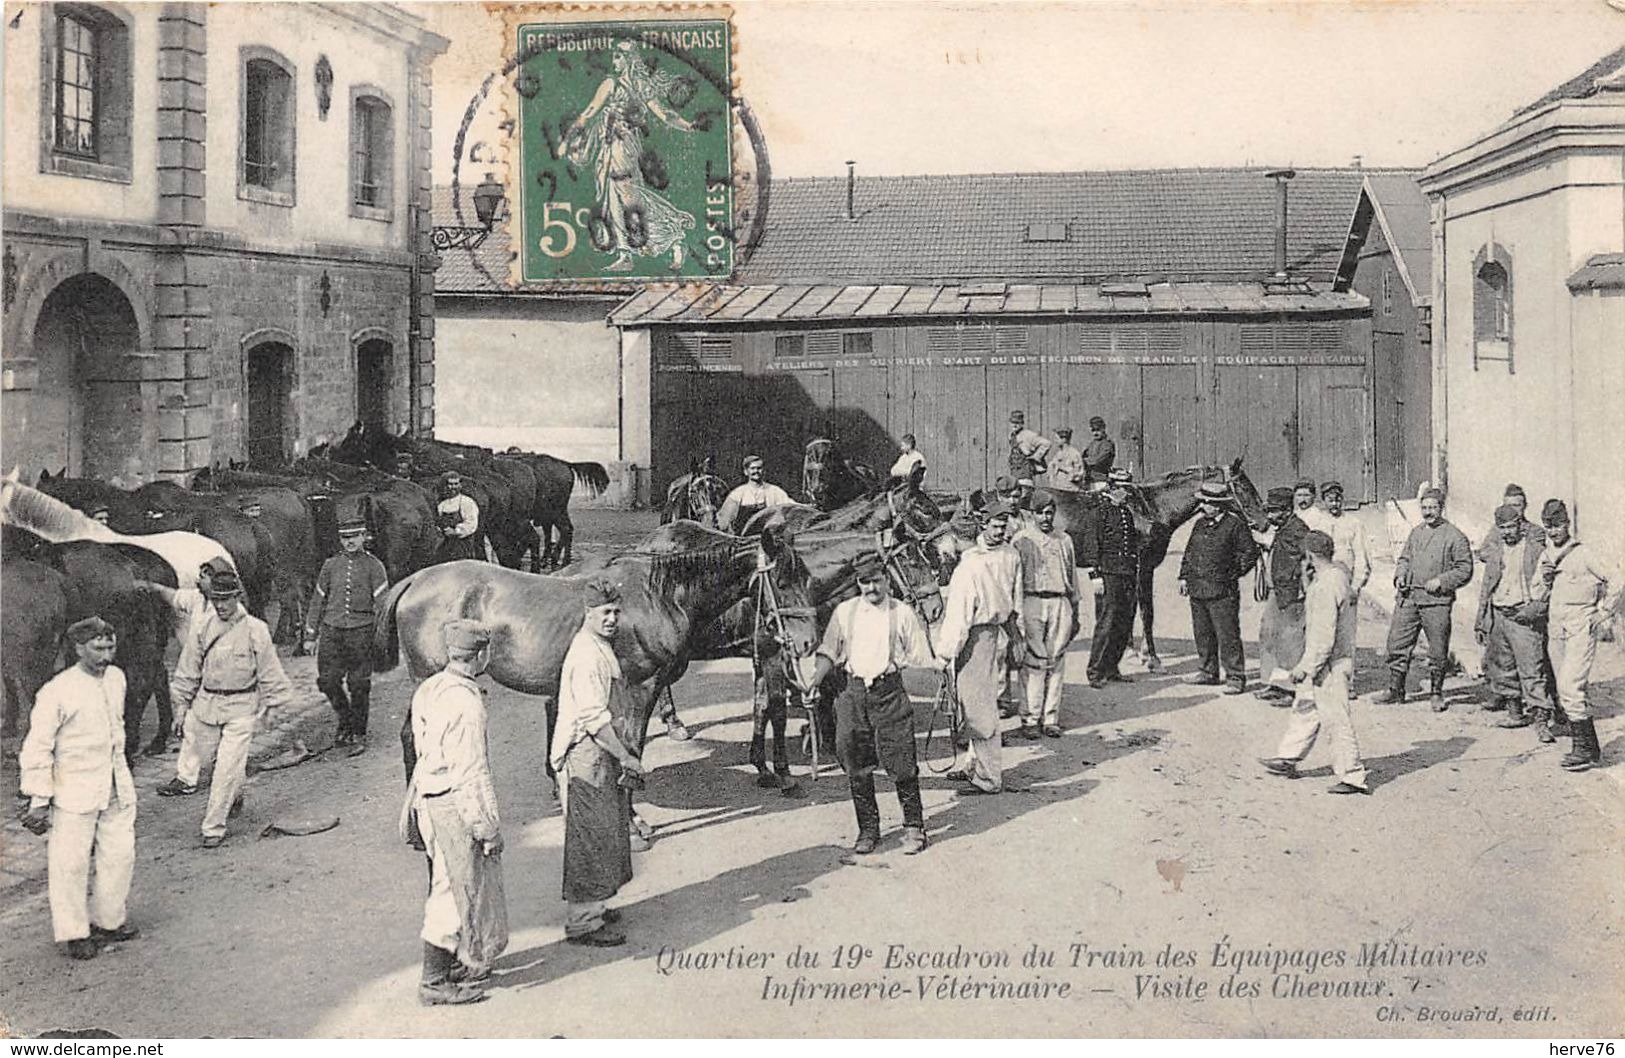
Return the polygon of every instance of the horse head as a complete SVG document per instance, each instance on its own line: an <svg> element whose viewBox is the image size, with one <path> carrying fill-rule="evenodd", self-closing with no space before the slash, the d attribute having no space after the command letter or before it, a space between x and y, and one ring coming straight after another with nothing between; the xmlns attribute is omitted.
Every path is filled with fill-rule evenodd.
<svg viewBox="0 0 1625 1058"><path fill-rule="evenodd" d="M1269 527L1263 501L1254 485L1242 469L1243 456L1237 456L1224 470L1224 480L1229 486L1241 513L1253 529L1262 532L1267 531Z"/></svg>
<svg viewBox="0 0 1625 1058"><path fill-rule="evenodd" d="M758 622L765 622L767 631L792 658L797 660L811 656L820 640L816 609L812 600L810 571L794 546L794 536L780 528L767 527L755 538Z"/></svg>
<svg viewBox="0 0 1625 1058"><path fill-rule="evenodd" d="M688 516L693 520L713 528L717 528L717 513L725 499L727 490L724 482L716 476L701 473L695 475L689 482L687 490L687 504Z"/></svg>
<svg viewBox="0 0 1625 1058"><path fill-rule="evenodd" d="M830 484L826 469L830 462L835 442L826 438L817 438L807 443L804 450L803 473L803 494L806 501L825 510Z"/></svg>

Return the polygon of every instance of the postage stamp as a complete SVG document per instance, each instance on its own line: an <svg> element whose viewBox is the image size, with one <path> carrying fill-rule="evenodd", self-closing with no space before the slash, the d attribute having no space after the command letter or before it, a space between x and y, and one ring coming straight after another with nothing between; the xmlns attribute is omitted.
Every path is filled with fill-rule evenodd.
<svg viewBox="0 0 1625 1058"><path fill-rule="evenodd" d="M728 278L736 266L735 109L732 26L724 8L660 12L694 17L578 21L547 11L508 19L509 39L518 63L509 84L514 136L510 142L509 180L515 203L509 222L515 250L509 277L514 284Z"/></svg>

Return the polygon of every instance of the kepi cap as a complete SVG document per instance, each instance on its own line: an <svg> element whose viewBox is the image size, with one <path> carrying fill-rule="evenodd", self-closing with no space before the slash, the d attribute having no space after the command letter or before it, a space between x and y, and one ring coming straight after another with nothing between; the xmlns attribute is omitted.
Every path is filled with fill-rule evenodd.
<svg viewBox="0 0 1625 1058"><path fill-rule="evenodd" d="M1424 500L1429 499L1433 499L1443 504L1445 497L1443 491L1437 488L1430 487L1423 492L1420 498Z"/></svg>
<svg viewBox="0 0 1625 1058"><path fill-rule="evenodd" d="M1265 510L1287 510L1291 509L1294 492L1292 488L1283 486L1269 488L1265 502Z"/></svg>
<svg viewBox="0 0 1625 1058"><path fill-rule="evenodd" d="M1552 498L1545 502L1542 509L1542 522L1546 525L1568 525L1571 520L1565 503L1559 499Z"/></svg>
<svg viewBox="0 0 1625 1058"><path fill-rule="evenodd" d="M1057 498L1051 491L1043 489L1038 489L1033 494L1030 506L1032 511L1037 512L1057 505Z"/></svg>
<svg viewBox="0 0 1625 1058"><path fill-rule="evenodd" d="M997 492L1003 493L1011 490L1015 487L1015 483L1008 475L1000 475L993 481L993 489Z"/></svg>
<svg viewBox="0 0 1625 1058"><path fill-rule="evenodd" d="M117 635L114 627L99 615L91 615L73 623L66 630L67 637L75 644L82 644L100 637Z"/></svg>
<svg viewBox="0 0 1625 1058"><path fill-rule="evenodd" d="M1293 491L1295 492L1301 489L1306 489L1312 493L1316 493L1316 482L1308 478L1301 478L1293 485Z"/></svg>
<svg viewBox="0 0 1625 1058"><path fill-rule="evenodd" d="M365 520L359 517L352 517L341 521L338 527L338 533L342 536L350 536L366 534L367 526Z"/></svg>
<svg viewBox="0 0 1625 1058"><path fill-rule="evenodd" d="M995 519L1010 517L1014 509L1007 503L1002 500L993 500L983 511L984 520L990 522Z"/></svg>
<svg viewBox="0 0 1625 1058"><path fill-rule="evenodd" d="M211 577L211 583L206 593L209 599L224 599L236 597L242 594L242 586L238 575L233 569L214 573Z"/></svg>
<svg viewBox="0 0 1625 1058"><path fill-rule="evenodd" d="M1106 424L1103 418L1098 416L1090 417L1089 426L1093 429L1105 429Z"/></svg>
<svg viewBox="0 0 1625 1058"><path fill-rule="evenodd" d="M1320 494L1324 496L1335 493L1341 496L1344 494L1344 489L1340 482L1334 480L1330 480L1323 483L1320 488Z"/></svg>
<svg viewBox="0 0 1625 1058"><path fill-rule="evenodd" d="M234 574L234 569L229 560L222 556L214 556L200 564L200 573L207 572L212 578L223 573Z"/></svg>
<svg viewBox="0 0 1625 1058"><path fill-rule="evenodd" d="M1018 410L1013 410L1010 414L1009 421L1013 424L1025 424L1025 419L1024 411Z"/></svg>
<svg viewBox="0 0 1625 1058"><path fill-rule="evenodd" d="M1504 504L1497 507L1494 513L1494 521L1497 526L1517 525L1522 521L1522 514L1519 508L1511 504Z"/></svg>

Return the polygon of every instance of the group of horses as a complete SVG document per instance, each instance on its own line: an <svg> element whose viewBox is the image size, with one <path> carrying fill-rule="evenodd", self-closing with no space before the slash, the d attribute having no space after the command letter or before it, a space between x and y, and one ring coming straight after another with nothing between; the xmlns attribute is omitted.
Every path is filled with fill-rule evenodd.
<svg viewBox="0 0 1625 1058"><path fill-rule="evenodd" d="M203 560L224 556L239 573L250 613L272 620L275 638L300 650L306 609L322 561L337 550L337 525L360 518L369 528L370 546L395 582L433 563L442 539L435 511L440 474L455 469L481 510L481 531L502 563L542 570L569 562L573 532L566 506L577 483L591 496L608 487L607 471L597 463L569 463L548 455L488 450L406 437L358 424L336 445L318 447L307 457L277 470L205 469L194 475L189 488L167 480L128 490L100 481L44 472L34 488L13 477L6 480L1 511L5 607L0 619L3 636L4 737L16 739L38 689L58 665L64 626L89 613L102 613L120 634L117 662L129 676L125 712L128 752L135 753L146 703L156 697L160 726L148 752L163 752L172 718L163 659L172 637L173 617L168 602L144 586L190 587Z"/></svg>

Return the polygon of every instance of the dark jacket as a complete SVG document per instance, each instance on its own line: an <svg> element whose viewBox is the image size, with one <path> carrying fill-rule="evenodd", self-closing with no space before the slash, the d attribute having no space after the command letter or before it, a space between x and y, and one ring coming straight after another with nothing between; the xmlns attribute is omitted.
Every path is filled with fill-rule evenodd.
<svg viewBox="0 0 1625 1058"><path fill-rule="evenodd" d="M1480 591L1475 630L1488 634L1491 624L1490 613L1493 597L1504 575L1522 575L1526 596L1529 600L1513 616L1518 622L1534 625L1544 616L1542 603L1535 601L1536 572L1545 543L1543 530L1538 540L1526 534L1524 538L1524 552L1520 571L1508 571L1504 568L1505 548L1497 533L1493 546L1486 546L1484 553L1486 568Z"/></svg>
<svg viewBox="0 0 1625 1058"><path fill-rule="evenodd" d="M1436 528L1421 524L1412 530L1396 563L1395 584L1402 601L1421 606L1446 605L1453 603L1456 591L1472 580L1474 566L1470 544L1458 528L1442 519ZM1436 576L1441 583L1438 593L1429 592L1424 585Z"/></svg>
<svg viewBox="0 0 1625 1058"><path fill-rule="evenodd" d="M1215 599L1238 593L1238 582L1254 568L1261 554L1245 521L1233 511L1223 511L1218 519L1210 522L1205 516L1198 516L1187 543L1178 578L1186 582L1189 596L1195 599Z"/></svg>
<svg viewBox="0 0 1625 1058"><path fill-rule="evenodd" d="M1278 529L1270 550L1269 574L1273 597L1277 606L1286 607L1303 601L1305 596L1302 577L1302 564L1304 556L1304 539L1309 529L1296 514L1292 514Z"/></svg>
<svg viewBox="0 0 1625 1058"><path fill-rule="evenodd" d="M1083 524L1082 543L1077 555L1078 564L1100 575L1135 575L1138 570L1139 533L1131 510L1125 505L1117 505L1103 498L1100 503L1088 512Z"/></svg>

